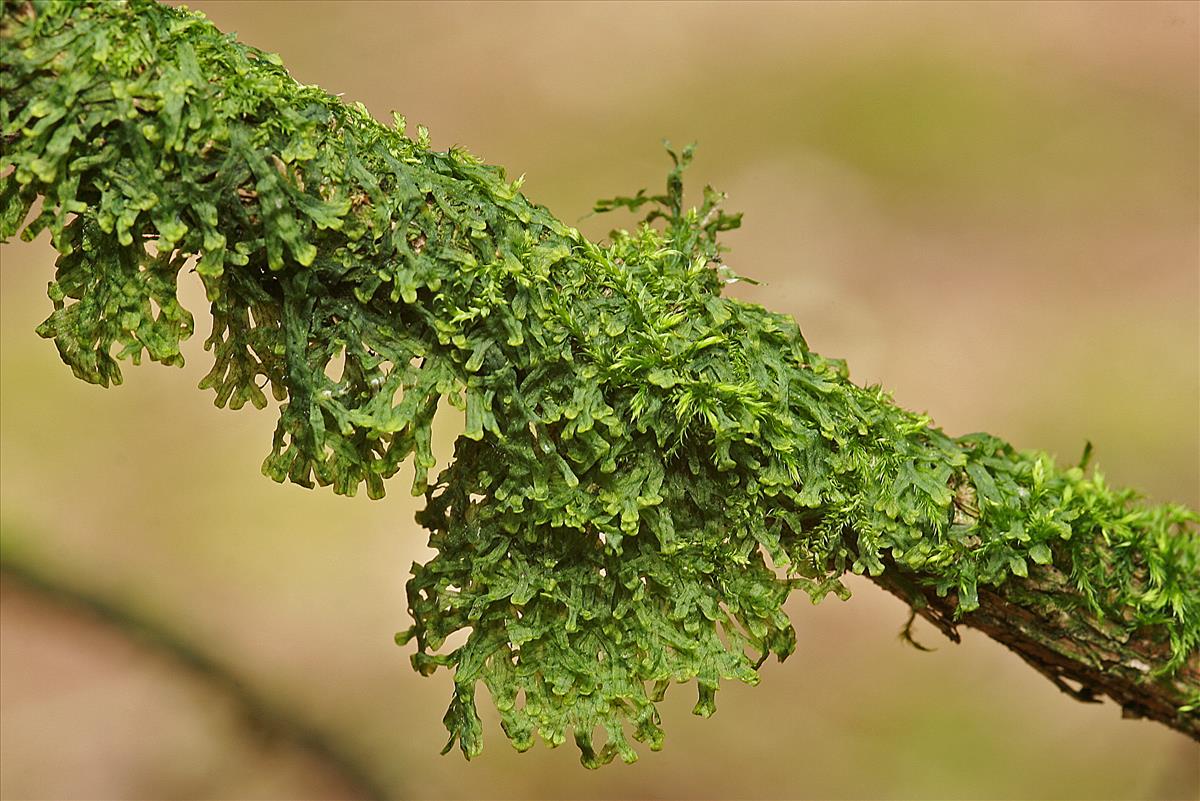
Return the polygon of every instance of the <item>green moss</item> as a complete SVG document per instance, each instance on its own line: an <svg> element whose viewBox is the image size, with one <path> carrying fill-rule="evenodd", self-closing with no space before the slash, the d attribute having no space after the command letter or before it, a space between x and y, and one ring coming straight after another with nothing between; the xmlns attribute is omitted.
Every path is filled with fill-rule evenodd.
<svg viewBox="0 0 1200 801"><path fill-rule="evenodd" d="M555 746L572 733L587 765L637 758L627 735L657 748L663 743L656 703L671 683L696 681L698 714L709 715L721 680L756 682L763 659L791 654L796 638L781 608L791 590L843 594L841 575L903 569L972 610L979 588L1026 575L1032 562L1066 570L1091 609L1125 628L1170 641L1174 671L1200 643L1200 545L1194 513L1175 506L1147 507L1080 468L1059 469L1042 453L1019 452L988 434L949 437L878 390L853 385L843 363L811 353L793 319L720 295L734 275L722 265L717 235L739 223L710 188L700 209L683 209L681 177L692 151L678 153L664 195L614 199L599 207L652 208L644 224L597 245L526 199L501 171L458 149L432 153L423 129L415 138L288 76L277 58L237 43L195 13L132 2L4 4L0 237L49 230L59 254L51 315L40 328L79 378L102 385L120 382L119 358L181 364L179 345L194 329L174 290L181 269L197 271L212 303L214 368L204 381L220 406L268 405L267 390L282 404L272 449L262 468L272 479L377 497L410 455L435 558L414 568L408 591L417 669L452 668L456 689L445 723L468 757L482 749L475 690L485 685L516 748L527 749L538 735ZM431 423L442 397L466 414L453 463L431 482ZM466 644L446 650L448 637L468 630ZM39 196L42 213L24 222Z"/></svg>

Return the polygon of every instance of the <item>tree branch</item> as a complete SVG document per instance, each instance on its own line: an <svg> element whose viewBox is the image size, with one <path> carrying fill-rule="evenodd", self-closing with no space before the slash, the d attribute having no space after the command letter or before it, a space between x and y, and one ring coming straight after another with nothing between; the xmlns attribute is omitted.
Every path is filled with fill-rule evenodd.
<svg viewBox="0 0 1200 801"><path fill-rule="evenodd" d="M898 581L902 571L894 566L872 580L913 607L914 611L957 644L960 640L956 627L962 625L978 630L1009 648L1071 698L1084 703L1096 703L1106 696L1120 705L1124 717L1152 719L1200 741L1200 716L1180 710L1194 703L1200 691L1200 661L1194 652L1174 674L1161 671L1170 656L1168 645L1141 632L1133 632L1088 610L1066 576L1054 566L1036 567L1027 579L1013 579L995 588L980 590L980 607L956 619L957 600L952 594L941 598L914 575Z"/></svg>
<svg viewBox="0 0 1200 801"><path fill-rule="evenodd" d="M382 799L392 797L369 767L326 733L310 725L292 711L266 697L196 643L190 641L178 631L138 614L126 606L75 586L38 566L34 561L6 550L0 563L0 576L53 604L79 612L108 626L200 679L231 700L256 732L267 738L276 739L307 753L343 778L364 799Z"/></svg>

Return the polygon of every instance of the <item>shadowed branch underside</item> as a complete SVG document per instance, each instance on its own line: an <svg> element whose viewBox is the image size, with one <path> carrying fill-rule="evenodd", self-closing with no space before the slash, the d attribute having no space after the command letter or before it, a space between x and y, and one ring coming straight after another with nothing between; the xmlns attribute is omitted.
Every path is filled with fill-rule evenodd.
<svg viewBox="0 0 1200 801"><path fill-rule="evenodd" d="M1098 703L1106 697L1119 704L1125 717L1152 719L1200 741L1200 717L1178 711L1194 702L1200 687L1200 658L1194 652L1174 674L1154 674L1170 657L1169 643L1129 630L1089 611L1082 603L1066 575L1052 566L1035 567L1028 578L981 590L978 609L956 618L957 604L953 596L941 597L921 586L920 576L903 575L895 566L872 580L913 607L914 611L953 641L959 642L958 626L972 627L1006 646L1072 698L1084 703Z"/></svg>

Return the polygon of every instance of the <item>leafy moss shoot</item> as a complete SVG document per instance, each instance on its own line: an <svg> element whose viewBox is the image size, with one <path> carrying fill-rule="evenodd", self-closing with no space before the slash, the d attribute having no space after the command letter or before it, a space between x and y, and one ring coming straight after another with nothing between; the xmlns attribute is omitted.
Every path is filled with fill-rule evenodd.
<svg viewBox="0 0 1200 801"><path fill-rule="evenodd" d="M277 57L237 43L198 14L142 0L93 4L3 1L1 88L0 237L49 231L58 256L50 317L40 327L79 379L105 386L121 382L120 360L181 364L180 343L194 332L193 317L176 299L180 271L197 273L211 302L213 369L202 382L222 408L278 402L279 422L262 471L273 479L377 497L411 455L434 558L413 568L408 590L413 665L423 673L452 670L455 690L445 720L451 739L470 757L483 747L476 691L485 687L515 748L574 739L587 766L637 758L630 737L658 750L664 741L656 704L672 683L696 683L696 714L710 715L721 680L755 683L763 660L792 654L796 636L781 607L792 591L845 595L841 576L896 571L956 602L959 615L977 608L980 590L1023 578L1038 564L1063 570L1092 614L1164 643L1166 675L1194 658L1200 639L1200 545L1196 514L1178 506L1147 506L1080 466L1062 470L1041 452L1022 452L986 433L952 438L875 387L852 384L844 363L811 352L793 319L721 294L737 277L723 265L718 234L739 224L708 187L698 208L684 207L681 175L693 152L677 152L664 194L618 198L598 206L650 210L643 223L596 244L525 198L503 172L460 149L434 153L422 128L410 139L402 117L392 127L287 74ZM450 467L432 477L431 423L443 399L466 415ZM457 632L469 633L462 646L444 647Z"/></svg>

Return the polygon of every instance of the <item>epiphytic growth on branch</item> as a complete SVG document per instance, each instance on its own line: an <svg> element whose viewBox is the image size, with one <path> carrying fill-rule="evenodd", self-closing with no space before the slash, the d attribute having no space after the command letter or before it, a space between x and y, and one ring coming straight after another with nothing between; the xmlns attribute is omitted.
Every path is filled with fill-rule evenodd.
<svg viewBox="0 0 1200 801"><path fill-rule="evenodd" d="M721 680L756 682L763 659L789 656L797 643L781 605L795 587L820 600L850 571L871 575L922 610L944 604L943 626L988 619L993 597L1066 616L1065 630L1037 644L1062 657L1100 620L1114 659L1070 656L1102 678L1084 677L1132 709L1196 735L1200 631L1200 542L1194 513L1176 506L1146 506L1080 467L1061 469L1042 453L1020 452L989 434L952 438L876 389L853 385L843 362L810 352L793 319L721 295L733 275L722 263L717 236L740 222L708 188L698 209L684 206L681 175L692 149L677 152L665 193L605 200L597 210L650 208L644 222L597 245L526 199L501 171L458 149L434 153L422 128L410 139L400 116L393 128L288 75L276 57L240 44L193 12L133 0L107 3L5 2L2 26L0 236L50 234L59 255L50 316L39 329L79 378L98 384L120 383L119 359L182 363L179 344L194 330L175 293L180 271L197 272L211 302L213 369L203 381L221 407L279 403L279 423L262 471L273 479L377 497L410 455L435 558L413 568L408 597L417 670L452 669L456 688L444 722L468 757L482 749L476 689L486 687L516 748L574 737L588 766L637 757L627 738L662 746L657 703L671 683L696 682L698 714L710 715ZM431 423L442 398L466 414L450 466L432 481ZM1130 701L1102 683L1109 674L1152 699ZM1131 680L1126 652L1154 659ZM1077 675L1050 660L1054 680ZM447 651L447 638L465 630L465 643Z"/></svg>

